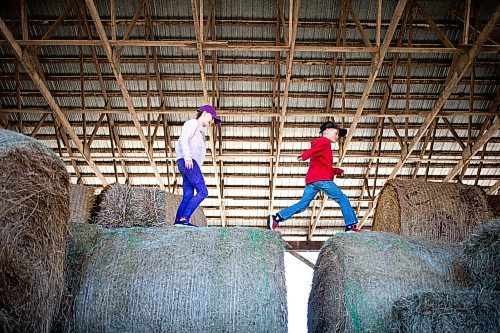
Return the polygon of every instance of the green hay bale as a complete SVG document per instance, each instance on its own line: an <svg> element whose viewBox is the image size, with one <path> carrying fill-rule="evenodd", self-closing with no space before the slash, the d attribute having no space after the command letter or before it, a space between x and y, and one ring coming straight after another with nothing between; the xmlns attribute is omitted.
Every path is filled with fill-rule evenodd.
<svg viewBox="0 0 500 333"><path fill-rule="evenodd" d="M353 234L339 233L330 238L322 247L316 263L308 307L308 332L387 332L387 320L393 301L405 295L410 295L417 291L437 291L466 285L464 271L457 268L454 263L460 254L459 246L451 243L437 242L401 237L393 234L381 232L364 232Z"/></svg>
<svg viewBox="0 0 500 333"><path fill-rule="evenodd" d="M460 242L469 235L481 224L486 223L493 217L493 213L488 203L488 199L483 189L477 186L471 186L458 183L439 183L420 180L406 180L394 179L386 182L380 194L374 216L373 231L383 231L390 232L407 237L414 237L431 240L438 240L454 242Z"/></svg>
<svg viewBox="0 0 500 333"><path fill-rule="evenodd" d="M49 332L61 298L64 282L63 277L66 252L65 248L69 217L69 177L63 163L46 147L35 140L20 134L0 129L0 205L0 327L2 332Z"/></svg>
<svg viewBox="0 0 500 333"><path fill-rule="evenodd" d="M80 332L287 332L287 311L283 253L284 248L274 232L243 228L187 228L174 226L161 228L127 228L109 229L99 228L97 240L91 243L81 270L80 286L75 288L74 313L70 330Z"/></svg>
<svg viewBox="0 0 500 333"><path fill-rule="evenodd" d="M488 289L500 291L500 219L495 219L490 223L482 225L468 238L462 242L462 250L464 254L464 260L468 268L473 288L478 289Z"/></svg>
<svg viewBox="0 0 500 333"><path fill-rule="evenodd" d="M476 292L472 291L452 291L444 293L427 292L415 294L398 300L394 303L389 321L390 321L390 332L405 333L464 332L497 333L500 327L500 293L489 291Z"/></svg>
<svg viewBox="0 0 500 333"><path fill-rule="evenodd" d="M99 207L95 223L105 227L135 227L166 226L173 225L176 213L182 197L159 189L142 187L135 187L120 185L114 185L107 188L101 193ZM201 207L197 207L191 219L192 223L199 226L207 226L207 221L205 216Z"/></svg>
<svg viewBox="0 0 500 333"><path fill-rule="evenodd" d="M67 257L65 269L65 280L64 291L57 317L55 321L54 326L51 333L74 332L72 329L72 319L74 315L74 296L80 292L81 280L81 273L88 259L89 252L95 245L102 229L94 225L79 223L70 223L70 236L67 243Z"/></svg>

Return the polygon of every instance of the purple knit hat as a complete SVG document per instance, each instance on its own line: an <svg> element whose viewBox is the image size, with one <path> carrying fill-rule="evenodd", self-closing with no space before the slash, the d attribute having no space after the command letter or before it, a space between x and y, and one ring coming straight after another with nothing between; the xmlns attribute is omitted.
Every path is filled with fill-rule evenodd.
<svg viewBox="0 0 500 333"><path fill-rule="evenodd" d="M198 109L198 112L206 112L211 114L214 120L214 123L217 125L221 123L221 119L220 118L217 114L215 108L212 106L207 104L202 106Z"/></svg>

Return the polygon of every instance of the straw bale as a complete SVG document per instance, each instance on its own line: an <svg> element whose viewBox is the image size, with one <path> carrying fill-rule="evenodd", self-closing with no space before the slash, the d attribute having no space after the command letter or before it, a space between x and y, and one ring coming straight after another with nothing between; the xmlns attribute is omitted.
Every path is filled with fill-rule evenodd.
<svg viewBox="0 0 500 333"><path fill-rule="evenodd" d="M464 270L454 264L460 253L458 244L401 237L390 233L380 232L364 232L355 234L338 233L325 242L321 249L316 263L308 306L308 332L387 332L387 320L393 301L403 296L412 294L418 291L436 291L465 286L467 277Z"/></svg>
<svg viewBox="0 0 500 333"><path fill-rule="evenodd" d="M398 300L393 305L390 318L390 332L404 333L465 332L490 333L498 333L500 326L500 293L486 290L481 292L471 291L429 292L418 293Z"/></svg>
<svg viewBox="0 0 500 333"><path fill-rule="evenodd" d="M81 270L81 285L76 289L71 330L79 332L240 332L287 332L287 312L283 252L284 248L275 232L243 228L190 228L170 226L143 228L98 228L99 235L95 244L91 247Z"/></svg>
<svg viewBox="0 0 500 333"><path fill-rule="evenodd" d="M0 129L0 205L0 332L49 332L60 301L64 283L63 278L66 252L65 246L68 229L69 213L69 177L63 163L49 149L33 139L17 133Z"/></svg>
<svg viewBox="0 0 500 333"><path fill-rule="evenodd" d="M386 182L380 194L374 216L373 231L385 231L395 233L403 236L434 240L441 240L455 242L459 242L472 233L477 226L487 222L492 218L493 214L488 204L487 195L480 187L454 183L443 183L429 182L422 180L404 180L394 179Z"/></svg>
<svg viewBox="0 0 500 333"><path fill-rule="evenodd" d="M500 195L488 195L487 198L489 205L493 213L494 218L500 217Z"/></svg>
<svg viewBox="0 0 500 333"><path fill-rule="evenodd" d="M135 187L120 185L114 185L107 188L101 193L98 211L95 223L105 227L162 226L172 225L175 220L175 216L182 197L159 189L140 187ZM194 213L191 219L192 223L199 226L207 226L207 220L200 206Z"/></svg>
<svg viewBox="0 0 500 333"><path fill-rule="evenodd" d="M95 189L94 187L77 184L72 184L70 187L70 223L86 223L90 220L95 199Z"/></svg>
<svg viewBox="0 0 500 333"><path fill-rule="evenodd" d="M464 259L468 267L469 273L471 277L472 286L476 289L490 289L500 291L500 219L496 219L489 223L482 225L470 236L462 242L462 250L464 254Z"/></svg>

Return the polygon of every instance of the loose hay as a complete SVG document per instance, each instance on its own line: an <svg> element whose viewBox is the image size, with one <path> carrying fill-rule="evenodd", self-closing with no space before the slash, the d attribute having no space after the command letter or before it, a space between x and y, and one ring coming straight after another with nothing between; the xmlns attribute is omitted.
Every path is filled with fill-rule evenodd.
<svg viewBox="0 0 500 333"><path fill-rule="evenodd" d="M392 308L390 320L390 331L403 333L466 332L489 333L497 333L500 327L500 293L496 292L488 291L477 292L473 291L456 291L443 293L426 292L408 296L396 301Z"/></svg>
<svg viewBox="0 0 500 333"><path fill-rule="evenodd" d="M438 183L421 180L404 180L394 179L387 182L381 191L374 217L373 231L386 231L409 237L415 237L432 240L441 240L459 242L472 233L477 226L490 220L493 214L488 204L487 196L480 187L454 183Z"/></svg>
<svg viewBox="0 0 500 333"><path fill-rule="evenodd" d="M480 226L478 230L462 242L462 250L464 254L464 259L468 267L471 278L472 284L475 289L488 289L500 291L500 219L495 219L490 223Z"/></svg>
<svg viewBox="0 0 500 333"><path fill-rule="evenodd" d="M308 306L308 332L387 332L388 324L387 320L393 301L403 296L412 294L417 291L435 291L464 286L467 277L463 275L464 270L455 267L454 262L460 254L459 246L455 244L407 238L383 232L365 232L356 234L342 233L336 234L324 243L316 263Z"/></svg>
<svg viewBox="0 0 500 333"><path fill-rule="evenodd" d="M66 251L65 246L68 228L69 212L69 178L64 165L49 149L31 138L9 131L0 129L0 216L0 332L49 332L60 301L64 283L63 276Z"/></svg>
<svg viewBox="0 0 500 333"><path fill-rule="evenodd" d="M134 187L119 185L115 185L107 188L102 192L97 215L96 223L102 226L108 227L159 226L165 226L172 225L175 220L175 216L182 197L159 189L154 189L142 187ZM199 226L207 226L207 220L200 206L194 213L191 220L192 223Z"/></svg>
<svg viewBox="0 0 500 333"><path fill-rule="evenodd" d="M243 228L189 228L172 226L163 228L128 228L110 229L98 228L99 232L95 245L91 246L81 272L81 286L76 288L72 331L79 332L268 332L287 332L287 318L286 293L282 244L274 232Z"/></svg>
<svg viewBox="0 0 500 333"><path fill-rule="evenodd" d="M72 184L70 187L70 223L86 223L90 220L93 207L95 201L95 197L94 193L95 191L94 187L77 184Z"/></svg>

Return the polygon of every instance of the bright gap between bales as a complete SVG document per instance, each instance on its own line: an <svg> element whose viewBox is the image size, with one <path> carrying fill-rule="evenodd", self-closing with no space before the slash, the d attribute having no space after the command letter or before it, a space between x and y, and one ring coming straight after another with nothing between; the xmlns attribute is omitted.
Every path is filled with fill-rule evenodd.
<svg viewBox="0 0 500 333"><path fill-rule="evenodd" d="M313 273L313 269L308 266L287 252L285 252L285 256L284 258L287 290L288 316L288 333L303 333L307 332L307 306L309 294L311 289ZM313 263L315 263L320 252L300 252L298 253Z"/></svg>

